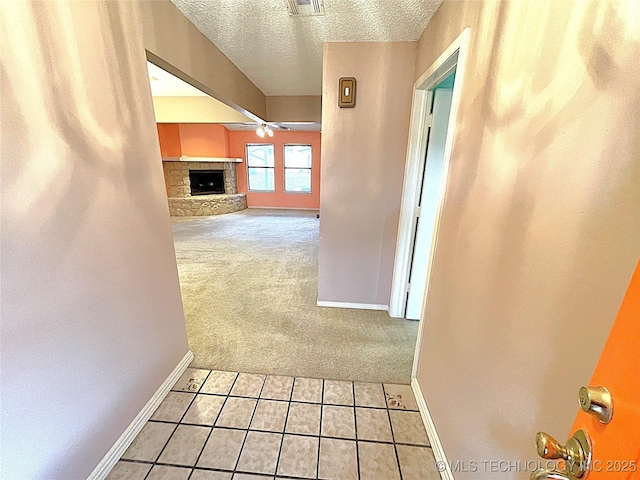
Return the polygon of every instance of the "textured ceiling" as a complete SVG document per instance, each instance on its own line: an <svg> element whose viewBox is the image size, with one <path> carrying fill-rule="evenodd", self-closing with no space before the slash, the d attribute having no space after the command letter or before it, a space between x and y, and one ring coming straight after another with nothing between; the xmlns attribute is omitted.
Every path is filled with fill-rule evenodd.
<svg viewBox="0 0 640 480"><path fill-rule="evenodd" d="M442 0L324 0L326 14L322 16L304 17L289 17L284 0L171 0L200 31L206 36L266 95L322 95L322 42L363 42L414 41L418 39Z"/></svg>

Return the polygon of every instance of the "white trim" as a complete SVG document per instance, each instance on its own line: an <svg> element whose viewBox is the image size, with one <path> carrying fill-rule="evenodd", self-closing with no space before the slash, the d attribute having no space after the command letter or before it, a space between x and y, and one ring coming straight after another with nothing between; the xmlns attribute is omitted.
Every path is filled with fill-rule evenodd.
<svg viewBox="0 0 640 480"><path fill-rule="evenodd" d="M181 156L179 157L162 157L162 161L167 162L189 162L212 163L241 163L243 158L223 157L195 157Z"/></svg>
<svg viewBox="0 0 640 480"><path fill-rule="evenodd" d="M276 193L275 176L275 145L272 140L272 142L256 143L245 143L245 148L246 170L245 174L246 178L247 195L249 193ZM274 173L274 186L273 190L268 190L250 189L250 168L257 168L272 169ZM273 151L274 161L274 166L259 166L253 167L249 165L248 160L249 156L248 151L249 146L271 146Z"/></svg>
<svg viewBox="0 0 640 480"><path fill-rule="evenodd" d="M313 180L313 168L314 164L313 157L313 148L312 144L308 143L283 143L282 147L283 161L283 192L286 194L297 194L310 195L316 192L313 192ZM287 168L294 169L298 169L298 167L286 167L286 146L308 146L311 151L311 167L300 167L300 169L308 169L310 173L310 190L307 192L297 191L291 190L287 190L286 185L286 172Z"/></svg>
<svg viewBox="0 0 640 480"><path fill-rule="evenodd" d="M413 376L411 384L418 407L420 413L437 463L437 467L440 473L442 480L455 480L448 461L436 430L435 425L429 411L425 400L416 378Z"/></svg>
<svg viewBox="0 0 640 480"><path fill-rule="evenodd" d="M427 271L427 286L425 291L428 292L433 255L437 238L447 182L452 143L455 136L456 118L461 96L470 32L467 27L424 73L414 84L413 103L402 200L389 311L389 315L396 318L403 318L406 304L406 286L408 282L416 217L415 212L420 190L420 171L425 158L427 138L426 131L428 127L425 120L432 100L431 89L456 66L456 80L454 85L443 164L443 172L438 201L429 265ZM421 320L424 316L424 303ZM452 60L456 54L458 59Z"/></svg>
<svg viewBox="0 0 640 480"><path fill-rule="evenodd" d="M410 122L410 135L408 148L401 210L398 233L389 312L390 316L397 318L403 318L405 309L413 239L412 233L416 225L415 205L417 205L420 188L420 157L424 157L427 145L427 135L419 135L427 129L426 119L432 100L431 92L419 89L414 89L412 114Z"/></svg>
<svg viewBox="0 0 640 480"><path fill-rule="evenodd" d="M443 158L443 169L439 192L434 228L429 258L424 299L420 318L412 372L412 377L416 377L419 361L419 357L425 326L425 321L431 285L431 276L433 264L439 233L440 222L442 215L446 187L448 180L449 166L457 116L457 112L459 107L468 53L470 31L467 27L425 73L421 78L428 76L430 70L436 71L440 65L444 65L451 56L458 52L456 80L454 84L447 136Z"/></svg>
<svg viewBox="0 0 640 480"><path fill-rule="evenodd" d="M284 210L294 210L315 211L319 211L319 208L308 208L286 207L281 207L259 206L249 206L248 209L263 209ZM292 192L287 192L290 193Z"/></svg>
<svg viewBox="0 0 640 480"><path fill-rule="evenodd" d="M105 479L115 465L162 401L187 368L194 358L194 354L189 350L172 372L165 380L147 403L138 414L88 477L87 480L100 480Z"/></svg>
<svg viewBox="0 0 640 480"><path fill-rule="evenodd" d="M317 307L324 307L345 308L354 309L377 310L388 310L388 305L373 304L357 303L339 302L321 301L317 301Z"/></svg>

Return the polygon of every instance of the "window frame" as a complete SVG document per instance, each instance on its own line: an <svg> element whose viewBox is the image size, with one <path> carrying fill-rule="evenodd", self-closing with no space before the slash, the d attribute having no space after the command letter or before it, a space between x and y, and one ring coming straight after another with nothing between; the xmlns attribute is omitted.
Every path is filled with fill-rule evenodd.
<svg viewBox="0 0 640 480"><path fill-rule="evenodd" d="M275 163L275 145L272 143L262 142L264 143L256 143L253 142L245 144L245 151L247 182L247 192L264 193L276 193ZM248 148L254 146L271 146L273 153L273 166L249 166L249 157ZM251 169L264 169L266 170L271 169L273 172L273 177L274 181L272 190L251 189L250 184L250 173Z"/></svg>
<svg viewBox="0 0 640 480"><path fill-rule="evenodd" d="M291 194L298 194L309 195L313 193L313 148L312 144L308 143L283 143L283 189L284 193ZM286 167L286 146L304 146L309 147L311 154L311 167ZM309 169L310 180L309 191L305 191L287 190L287 180L286 171L288 168L298 170L305 169Z"/></svg>

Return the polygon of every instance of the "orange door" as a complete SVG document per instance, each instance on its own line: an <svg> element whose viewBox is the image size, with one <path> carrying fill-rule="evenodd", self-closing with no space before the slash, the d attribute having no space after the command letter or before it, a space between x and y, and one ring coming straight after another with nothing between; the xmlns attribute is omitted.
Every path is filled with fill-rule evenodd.
<svg viewBox="0 0 640 480"><path fill-rule="evenodd" d="M637 266L589 386L593 387L600 386L606 387L610 392L613 404L613 415L609 423L603 424L591 414L579 411L575 420L571 433L581 429L588 433L592 447L592 457L590 470L584 478L590 480L640 480L640 262Z"/></svg>

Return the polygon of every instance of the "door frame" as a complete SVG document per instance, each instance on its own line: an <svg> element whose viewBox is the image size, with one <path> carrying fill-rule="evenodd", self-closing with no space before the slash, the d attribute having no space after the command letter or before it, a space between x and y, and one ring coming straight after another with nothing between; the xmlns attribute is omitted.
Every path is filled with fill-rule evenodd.
<svg viewBox="0 0 640 480"><path fill-rule="evenodd" d="M412 258L414 236L417 223L416 211L418 204L426 157L428 125L426 121L433 98L432 89L456 68L456 78L454 85L443 160L443 170L436 210L435 222L430 250L430 257L427 269L427 278L412 373L413 378L417 365L418 353L421 342L426 301L429 290L433 256L435 250L447 183L451 151L455 132L457 112L460 101L467 57L470 32L469 27L465 29L418 79L414 84L412 106L403 191L395 256L391 295L388 312L391 317L404 318L407 298L407 289Z"/></svg>

